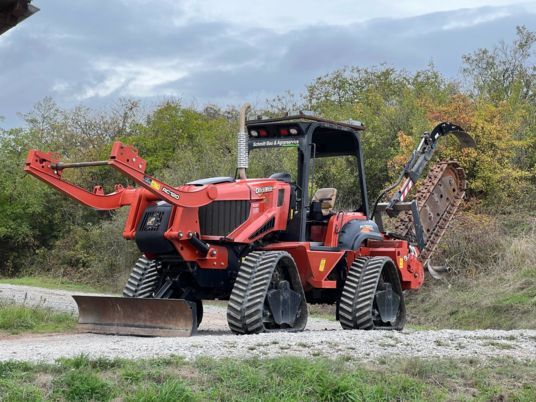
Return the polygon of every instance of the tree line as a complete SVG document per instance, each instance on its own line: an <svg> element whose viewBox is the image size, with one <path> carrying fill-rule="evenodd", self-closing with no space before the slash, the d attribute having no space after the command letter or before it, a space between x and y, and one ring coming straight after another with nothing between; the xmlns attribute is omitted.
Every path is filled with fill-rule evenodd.
<svg viewBox="0 0 536 402"><path fill-rule="evenodd" d="M123 212L99 212L83 207L24 173L22 169L27 151L32 148L54 151L62 155L63 160L106 160L112 141L118 140L135 145L148 163L149 172L175 186L197 178L235 174L235 136L238 129L238 113L235 107L224 109L212 105L199 110L183 106L179 100L169 100L145 114L139 101L121 98L110 110L100 111L81 106L70 109L60 107L50 98L46 98L25 114L23 127L0 130L0 274L5 275L49 272L79 280L89 276L98 284L121 279L122 271L137 256L134 246L121 239ZM397 175L424 131L430 131L439 121L449 121L460 125L476 139L477 149L460 149L455 139L448 138L439 146L436 159L458 159L468 174L470 207L486 213L500 213L527 208L534 203L536 177L536 70L534 59L535 33L524 27L517 27L517 38L511 43L500 43L490 49L480 49L463 56L458 80L447 79L432 65L420 71L411 72L384 65L371 68L345 67L315 79L298 95L288 92L267 101L265 107L255 114L275 115L291 110L310 110L323 117L338 120L358 119L368 128L362 135L370 200ZM126 178L107 168L68 170L63 177L89 189L100 183L110 192L115 184L131 185ZM345 163L319 165L316 174L334 177L334 186L348 193L352 184L345 180ZM265 163L270 166L286 165L285 156L277 156Z"/></svg>

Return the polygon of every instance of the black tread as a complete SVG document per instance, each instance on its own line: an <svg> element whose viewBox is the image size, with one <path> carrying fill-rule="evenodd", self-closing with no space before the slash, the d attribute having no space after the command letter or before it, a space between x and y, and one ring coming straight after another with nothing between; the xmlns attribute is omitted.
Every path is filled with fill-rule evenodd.
<svg viewBox="0 0 536 402"><path fill-rule="evenodd" d="M354 305L355 307L360 282L363 270L366 266L369 259L368 257L361 257L356 259L355 259L350 268L341 296L339 304L339 320L343 329L355 329L356 327L354 321Z"/></svg>
<svg viewBox="0 0 536 402"><path fill-rule="evenodd" d="M278 262L281 258L287 256L293 258L287 252L281 251L256 251L247 255L242 262L228 303L227 314L227 318L228 324L232 332L238 334L249 334L267 331L263 322L263 309L267 291L269 287L272 276ZM298 330L304 329L299 326Z"/></svg>
<svg viewBox="0 0 536 402"><path fill-rule="evenodd" d="M124 288L123 293L123 297L147 298L152 297L153 293L158 282L159 277L156 265L156 263L143 257L140 257L135 264Z"/></svg>
<svg viewBox="0 0 536 402"><path fill-rule="evenodd" d="M375 327L372 314L374 298L382 270L386 263L393 262L387 257L359 257L353 262L348 274L341 296L339 308L339 319L341 326L345 329L360 329L364 330L377 329L399 329L394 327Z"/></svg>
<svg viewBox="0 0 536 402"><path fill-rule="evenodd" d="M160 274L158 271L158 262L149 260L144 257L140 257L135 264L123 290L123 297L146 298L152 298L155 296L155 292L160 280ZM198 300L193 301L189 300L190 302L194 302L196 304L197 326L201 325L204 311L202 301ZM171 296L171 292L168 296L163 296L163 298L167 298Z"/></svg>
<svg viewBox="0 0 536 402"><path fill-rule="evenodd" d="M230 329L235 333L241 334L262 332L264 329L262 313L263 313L263 306L267 288L268 288L279 252L252 252L246 256L243 260L228 303L227 318Z"/></svg>

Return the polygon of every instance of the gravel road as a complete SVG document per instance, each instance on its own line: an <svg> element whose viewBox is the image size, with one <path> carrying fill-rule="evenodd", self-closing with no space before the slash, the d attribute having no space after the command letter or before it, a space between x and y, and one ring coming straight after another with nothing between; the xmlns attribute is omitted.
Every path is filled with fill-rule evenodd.
<svg viewBox="0 0 536 402"><path fill-rule="evenodd" d="M0 361L12 360L31 361L53 361L61 357L72 357L82 354L97 357L147 358L160 356L179 355L191 360L201 356L220 358L225 357L241 358L285 356L325 356L329 357L344 356L358 360L376 360L380 358L397 356L430 358L438 357L483 359L493 357L509 357L525 360L536 360L536 330L515 330L511 331L493 330L464 331L458 330L405 330L401 332L379 331L343 331L338 322L317 318L310 318L306 330L300 333L272 333L242 336L232 335L227 327L224 306L208 305L197 336L189 338L151 338L98 335L84 333L17 336L0 336ZM43 306L63 311L76 313L76 306L70 296L71 292L12 285L0 285L0 300Z"/></svg>

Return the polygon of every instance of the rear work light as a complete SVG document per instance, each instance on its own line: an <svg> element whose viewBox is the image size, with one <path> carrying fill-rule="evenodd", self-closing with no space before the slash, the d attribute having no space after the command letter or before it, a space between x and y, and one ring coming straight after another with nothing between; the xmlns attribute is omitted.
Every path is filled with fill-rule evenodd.
<svg viewBox="0 0 536 402"><path fill-rule="evenodd" d="M258 137L259 134L258 133L256 130L250 130L250 135L253 137Z"/></svg>
<svg viewBox="0 0 536 402"><path fill-rule="evenodd" d="M296 135L298 134L298 130L295 128L290 128L289 131L291 135Z"/></svg>

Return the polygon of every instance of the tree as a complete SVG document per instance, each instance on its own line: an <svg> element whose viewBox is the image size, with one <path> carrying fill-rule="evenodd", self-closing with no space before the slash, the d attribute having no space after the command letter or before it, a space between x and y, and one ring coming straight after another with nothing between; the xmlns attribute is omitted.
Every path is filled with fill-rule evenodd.
<svg viewBox="0 0 536 402"><path fill-rule="evenodd" d="M536 70L533 46L536 42L536 33L528 30L525 26L517 26L517 37L512 44L501 42L492 49L479 49L471 54L467 54L462 57L464 65L462 72L468 80L475 95L487 98L494 102L499 102L514 97L532 102L536 102Z"/></svg>
<svg viewBox="0 0 536 402"><path fill-rule="evenodd" d="M354 67L342 69L316 79L307 89L304 103L317 114L336 120L345 120L352 118L362 121L367 129L362 135L369 195L369 199L375 198L381 189L399 173L398 168L394 170L390 162L399 152L398 132L402 132L419 137L425 130L429 130L432 123L429 121L427 111L439 104L446 103L451 95L458 91L456 85L449 83L431 65L426 69L412 74L406 71L384 66L369 68Z"/></svg>

